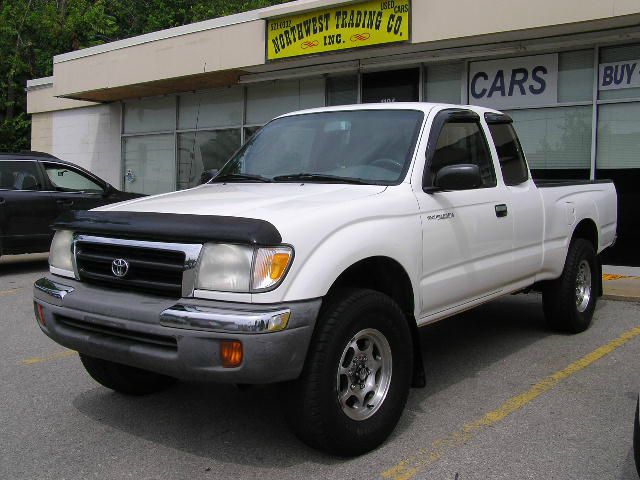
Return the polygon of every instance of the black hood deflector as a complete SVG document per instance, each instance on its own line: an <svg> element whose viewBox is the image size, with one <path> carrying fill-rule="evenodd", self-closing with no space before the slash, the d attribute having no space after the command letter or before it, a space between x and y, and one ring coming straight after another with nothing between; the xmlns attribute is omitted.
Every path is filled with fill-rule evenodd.
<svg viewBox="0 0 640 480"><path fill-rule="evenodd" d="M79 233L170 242L193 243L201 243L210 241L274 246L282 243L281 235L274 225L264 220L227 216L214 216L147 212L104 211L69 211L60 216L53 225L54 230L71 230Z"/></svg>

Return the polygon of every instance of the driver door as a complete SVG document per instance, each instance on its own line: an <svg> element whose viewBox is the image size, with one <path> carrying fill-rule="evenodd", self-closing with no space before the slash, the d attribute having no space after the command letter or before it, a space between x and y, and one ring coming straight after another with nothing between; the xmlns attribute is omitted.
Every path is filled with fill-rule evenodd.
<svg viewBox="0 0 640 480"><path fill-rule="evenodd" d="M509 194L504 185L497 181L494 165L487 142L485 132L478 115L471 111L452 109L439 112L434 120L429 139L422 191L417 193L423 228L423 249L421 287L422 309L421 320L424 324L431 317L441 316L453 309L463 309L465 305L499 292L511 280L513 221L507 210ZM436 190L433 178L444 165L471 164L479 165L482 181L481 185L471 189L455 191Z"/></svg>

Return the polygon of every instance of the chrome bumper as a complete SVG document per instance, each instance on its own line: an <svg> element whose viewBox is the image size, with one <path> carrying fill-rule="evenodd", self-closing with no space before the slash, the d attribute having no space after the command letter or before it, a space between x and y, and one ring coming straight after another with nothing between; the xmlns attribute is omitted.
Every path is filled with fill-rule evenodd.
<svg viewBox="0 0 640 480"><path fill-rule="evenodd" d="M163 311L160 315L160 324L167 327L223 333L265 333L283 330L287 325L292 312L289 308L261 311L254 311L232 310L204 306L176 304L172 307Z"/></svg>
<svg viewBox="0 0 640 480"><path fill-rule="evenodd" d="M269 305L227 302L193 298L169 298L106 288L75 280L50 275L34 283L34 300L41 308L39 326L44 333L61 345L88 355L184 379L255 384L288 381L298 377L303 366L322 300L314 299ZM220 350L221 341L241 341L245 357L240 367L228 368L221 363Z"/></svg>
<svg viewBox="0 0 640 480"><path fill-rule="evenodd" d="M222 333L266 333L280 331L287 327L292 311L288 308L267 308L263 310L234 309L178 303L160 313L160 325L167 327L191 330ZM63 300L66 295L73 292L74 288L54 281L46 277L38 280L33 284L36 289L56 299Z"/></svg>

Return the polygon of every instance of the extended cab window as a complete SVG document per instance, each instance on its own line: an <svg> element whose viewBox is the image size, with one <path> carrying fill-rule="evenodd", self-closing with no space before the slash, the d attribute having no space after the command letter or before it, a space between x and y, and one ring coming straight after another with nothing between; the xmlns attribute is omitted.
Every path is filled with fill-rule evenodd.
<svg viewBox="0 0 640 480"><path fill-rule="evenodd" d="M522 150L513 127L510 123L502 123L498 124L490 124L489 129L494 141L498 155L502 173L505 184L511 186L521 184L529 179L528 170Z"/></svg>
<svg viewBox="0 0 640 480"><path fill-rule="evenodd" d="M87 176L77 171L62 165L54 164L46 164L45 169L49 180L56 189L64 191L73 191L93 193L102 193L104 188Z"/></svg>
<svg viewBox="0 0 640 480"><path fill-rule="evenodd" d="M479 124L475 122L452 122L445 123L438 138L435 152L430 165L431 178L435 178L438 171L445 166L464 164L477 164L481 173L482 183L481 188L493 187L497 185L495 173L487 145Z"/></svg>
<svg viewBox="0 0 640 480"><path fill-rule="evenodd" d="M37 165L35 161L0 161L0 189L9 190L41 190L40 176Z"/></svg>

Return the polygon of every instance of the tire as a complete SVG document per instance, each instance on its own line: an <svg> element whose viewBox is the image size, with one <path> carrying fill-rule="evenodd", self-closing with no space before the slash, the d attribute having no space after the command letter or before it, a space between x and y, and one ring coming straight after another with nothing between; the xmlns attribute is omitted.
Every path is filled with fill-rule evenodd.
<svg viewBox="0 0 640 480"><path fill-rule="evenodd" d="M110 389L124 394L137 396L149 394L161 391L169 387L176 381L174 378L129 366L93 357L81 353L79 356L84 367L91 377L100 384Z"/></svg>
<svg viewBox="0 0 640 480"><path fill-rule="evenodd" d="M589 241L579 238L571 241L562 275L557 279L548 283L543 290L543 308L546 320L553 329L570 333L580 333L589 328L595 308L598 294L597 279L598 266L594 247Z"/></svg>
<svg viewBox="0 0 640 480"><path fill-rule="evenodd" d="M301 377L286 388L288 407L286 411L290 426L299 439L311 447L339 456L353 456L365 453L379 446L393 431L401 415L407 400L412 376L413 354L411 333L404 315L396 303L386 296L376 291L357 289L339 291L326 301L312 340Z"/></svg>

